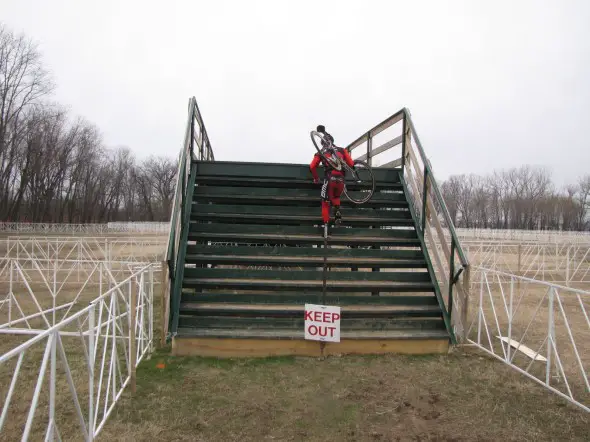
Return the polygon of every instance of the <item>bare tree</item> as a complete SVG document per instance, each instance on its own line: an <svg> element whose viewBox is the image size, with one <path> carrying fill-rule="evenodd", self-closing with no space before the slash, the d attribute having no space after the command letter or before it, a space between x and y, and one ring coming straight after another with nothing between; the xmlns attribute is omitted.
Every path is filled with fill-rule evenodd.
<svg viewBox="0 0 590 442"><path fill-rule="evenodd" d="M7 216L11 180L15 180L14 171L15 164L18 160L19 145L24 135L23 130L27 126L25 121L30 108L40 104L40 99L50 93L53 88L53 84L47 72L43 67L41 61L41 55L35 44L23 35L16 35L0 24L0 190L1 194L0 203L0 211L3 216Z"/></svg>

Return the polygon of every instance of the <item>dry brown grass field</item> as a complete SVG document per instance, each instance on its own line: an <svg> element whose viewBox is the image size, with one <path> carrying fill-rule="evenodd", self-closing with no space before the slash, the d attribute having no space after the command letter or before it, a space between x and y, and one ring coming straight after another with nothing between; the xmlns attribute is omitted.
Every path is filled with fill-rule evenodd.
<svg viewBox="0 0 590 442"><path fill-rule="evenodd" d="M167 348L161 348L138 368L137 393L126 390L100 435L98 440L111 441L175 440L179 441L340 440L363 441L458 440L587 440L590 416L497 360L471 347L457 348L447 355L414 357L404 356L305 358L236 359L173 358ZM548 321L546 289L522 284L516 290L513 338L520 337L539 308L523 342L535 350L540 347ZM19 382L19 394L11 409L1 440L18 440L23 428L44 348L36 345L24 359ZM562 315L555 318L555 333L560 356L576 397L586 403L590 400L579 377L574 376L579 372ZM590 332L577 305L578 300L564 292L559 293L585 367L590 367ZM81 440L65 376L58 376L59 429L63 440ZM503 354L495 323L492 319L493 303L501 333L506 331L507 316L500 292L500 284L491 284L493 300L482 304L495 352ZM63 338L81 401L88 396L82 343L76 338ZM47 421L47 378L36 420L32 440L40 440ZM74 300L81 288L74 270L60 293L58 304ZM0 400L3 405L15 360L0 367ZM36 307L22 284L12 287L24 310L33 311ZM78 299L81 308L99 293L95 278L94 284L83 289ZM21 343L27 338L1 335L0 354ZM33 287L39 295L45 290L42 308L52 305L49 292L42 281L37 281ZM473 284L470 320L476 319L479 285ZM545 365L535 361L529 371L543 377ZM531 360L517 351L515 363L526 366ZM155 296L154 317L159 320L160 296ZM0 273L0 295L7 293L7 284ZM477 340L477 326L473 326L469 338ZM43 326L39 318L30 322L33 327ZM144 250L135 250L136 256L149 256ZM160 325L157 320L154 335L158 339ZM0 312L0 322L7 320L3 308ZM555 378L556 385L562 390L563 380ZM488 339L484 330L481 341ZM546 345L540 353L546 355Z"/></svg>

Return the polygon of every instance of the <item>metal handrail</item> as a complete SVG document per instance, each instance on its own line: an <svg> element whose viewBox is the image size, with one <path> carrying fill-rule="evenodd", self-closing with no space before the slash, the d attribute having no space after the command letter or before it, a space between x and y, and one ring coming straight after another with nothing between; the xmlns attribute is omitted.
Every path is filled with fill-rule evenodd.
<svg viewBox="0 0 590 442"><path fill-rule="evenodd" d="M190 171L190 162L187 168L187 159L194 160L198 160L215 161L214 156L206 129L197 103L194 96L189 100L188 109L188 118L183 145L179 157L179 166L177 175L171 215L169 235L166 247L165 261L168 263L170 275L173 275L176 263L175 259L178 252L178 234L179 224L178 213L182 206L182 202L183 198L186 194L186 186L189 177L185 175L188 168ZM196 138L194 121L197 122L201 139ZM195 144L198 149L195 153Z"/></svg>
<svg viewBox="0 0 590 442"><path fill-rule="evenodd" d="M208 135L199 109L195 98L193 97L189 100L188 111L188 120L185 132L184 144L179 157L179 163L172 209L170 227L165 259L167 270L167 283L165 304L171 309L165 311L163 318L163 340L169 332L167 328L170 322L174 333L178 318L178 312L174 310L179 303L180 297L180 285L184 272L184 263L190 218L193 188L195 182L196 168L195 161L211 161L215 160Z"/></svg>
<svg viewBox="0 0 590 442"><path fill-rule="evenodd" d="M451 324L455 290L459 290L463 294L460 323L465 323L468 299L466 288L470 279L470 264L461 246L446 205L432 171L432 167L425 154L407 108L402 108L363 134L347 146L349 153L366 143L366 152L356 159L366 160L370 165L374 157L401 144L401 157L382 166L398 168L403 183L408 180L408 186L404 185L404 193L421 199L421 204L414 204L410 201L410 209L418 231L418 235L426 254L429 271L434 279L436 294L442 309L445 322L451 334L451 340L455 341L454 333ZM439 255L436 250L430 250L426 243L426 236L431 227L435 227L435 231L440 237L442 230L441 221L445 222L450 232L450 244L444 239L448 257L448 270L444 269ZM398 122L402 124L401 135L388 137L386 142L377 147L373 147L373 141L375 137ZM428 207L442 210L442 216L440 220L436 212L432 214L436 219L431 218L428 214ZM448 300L445 304L440 282L448 287ZM419 153L413 149L412 137ZM460 264L455 266L456 254ZM413 181L414 174L419 184ZM431 261L430 254L435 260Z"/></svg>
<svg viewBox="0 0 590 442"><path fill-rule="evenodd" d="M469 262L464 253L461 246L445 202L443 198L438 185L435 179L431 178L430 182L438 203L442 211L445 222L449 229L452 238L455 244L456 249L463 267L469 267ZM415 128L410 116L409 110L405 107L403 110L405 117L415 141L423 163L424 163L425 170L430 177L433 177L433 173L431 168L430 163L427 159Z"/></svg>

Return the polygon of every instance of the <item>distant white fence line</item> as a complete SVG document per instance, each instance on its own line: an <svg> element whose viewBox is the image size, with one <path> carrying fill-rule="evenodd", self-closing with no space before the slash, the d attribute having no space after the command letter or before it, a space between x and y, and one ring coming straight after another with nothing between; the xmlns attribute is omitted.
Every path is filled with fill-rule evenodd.
<svg viewBox="0 0 590 442"><path fill-rule="evenodd" d="M169 232L170 222L119 222L78 224L60 223L29 223L7 222L0 222L0 232L15 233L80 234L97 234L122 233L148 233L165 235Z"/></svg>
<svg viewBox="0 0 590 442"><path fill-rule="evenodd" d="M456 231L461 241L468 240L484 240L511 241L524 242L522 241L561 243L565 242L574 243L584 242L590 244L590 232L586 231L566 231L534 230L501 229L457 228Z"/></svg>

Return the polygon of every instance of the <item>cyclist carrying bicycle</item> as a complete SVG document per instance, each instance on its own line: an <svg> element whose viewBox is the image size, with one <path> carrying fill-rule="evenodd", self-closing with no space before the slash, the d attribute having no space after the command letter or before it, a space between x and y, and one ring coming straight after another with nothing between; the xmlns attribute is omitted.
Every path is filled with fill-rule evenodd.
<svg viewBox="0 0 590 442"><path fill-rule="evenodd" d="M341 223L342 218L340 210L340 197L344 188L344 184L345 172L342 167L337 169L333 164L327 163L322 158L319 153L316 153L310 165L310 170L314 179L314 183L319 184L319 180L317 168L322 162L325 170L324 178L321 190L321 196L322 220L326 225L330 219L329 208L331 202L334 213L334 220L337 225ZM354 162L347 149L334 146L334 138L325 129L324 125L317 125L317 131L323 135L321 143L322 145L322 153L329 161L334 155L351 167L354 167Z"/></svg>

